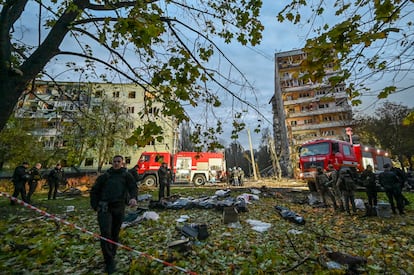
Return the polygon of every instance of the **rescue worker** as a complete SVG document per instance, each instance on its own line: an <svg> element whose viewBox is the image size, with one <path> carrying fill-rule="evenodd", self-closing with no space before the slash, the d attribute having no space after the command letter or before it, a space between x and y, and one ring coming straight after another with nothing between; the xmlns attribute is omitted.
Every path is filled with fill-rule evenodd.
<svg viewBox="0 0 414 275"><path fill-rule="evenodd" d="M48 177L48 183L49 187L48 196L48 200L52 199L52 197L55 201L57 193L60 184L66 181L64 172L60 163L57 163L54 169L49 172Z"/></svg>
<svg viewBox="0 0 414 275"><path fill-rule="evenodd" d="M139 168L138 164L136 165L127 171L133 176L133 177L137 185L138 181L139 183L140 178L137 169L138 171L138 166Z"/></svg>
<svg viewBox="0 0 414 275"><path fill-rule="evenodd" d="M31 197L35 191L38 185L39 180L43 179L42 178L40 171L41 167L42 167L41 163L36 163L34 167L31 168L29 172L30 176L29 183L29 191L27 197L28 202L30 203L31 201Z"/></svg>
<svg viewBox="0 0 414 275"><path fill-rule="evenodd" d="M324 172L321 166L317 167L317 174L315 179L316 181L316 186L318 193L322 200L323 206L323 207L327 207L328 206L326 198L328 196L331 200L333 204L334 210L338 209L338 207L336 203L336 199L330 191L327 184L328 184L329 180L328 176L324 173Z"/></svg>
<svg viewBox="0 0 414 275"><path fill-rule="evenodd" d="M239 186L239 171L236 166L232 168L233 176L232 174L233 178L233 185L235 186Z"/></svg>
<svg viewBox="0 0 414 275"><path fill-rule="evenodd" d="M396 214L396 210L394 200L395 200L398 209L400 214L401 215L405 214L404 212L404 208L403 201L401 193L401 189L398 177L389 169L391 169L391 165L387 163L383 166L384 170L379 176L379 181L381 186L383 187L386 194L392 210L394 214Z"/></svg>
<svg viewBox="0 0 414 275"><path fill-rule="evenodd" d="M161 201L161 199L165 197L165 189L168 184L168 179L169 175L168 174L168 170L167 163L163 162L160 167L158 171L159 189L159 201Z"/></svg>
<svg viewBox="0 0 414 275"><path fill-rule="evenodd" d="M367 211L366 215L369 216L375 216L375 210L377 206L377 201L378 201L377 197L376 176L373 171L373 169L371 165L367 165L366 169L363 172L361 176L363 184L363 185L366 189L366 192L368 200Z"/></svg>
<svg viewBox="0 0 414 275"><path fill-rule="evenodd" d="M28 162L23 162L22 165L17 166L14 171L12 178L14 189L12 196L16 198L21 194L21 197L24 202L28 202L26 194L26 183L28 180L30 176L27 170L29 166ZM15 201L11 200L10 202L12 206L13 205L15 204Z"/></svg>
<svg viewBox="0 0 414 275"><path fill-rule="evenodd" d="M335 198L336 201L339 208L338 210L342 212L345 211L344 205L341 192L338 187L337 183L338 179L338 172L334 167L332 164L328 164L328 169L326 175L327 175L329 180L327 184L325 184L329 187L330 191Z"/></svg>
<svg viewBox="0 0 414 275"><path fill-rule="evenodd" d="M91 206L97 213L97 219L102 237L109 239L117 243L119 242L119 234L125 213L125 206L126 202L130 206L137 206L137 201L136 199L138 194L135 182L132 175L123 168L123 157L119 155L113 156L112 166L108 171L98 177L90 192L90 202ZM116 265L115 258L117 249L117 245L102 239L100 242L105 264L105 272L110 274L116 271Z"/></svg>
<svg viewBox="0 0 414 275"><path fill-rule="evenodd" d="M338 177L337 185L340 191L341 191L342 197L343 200L345 205L345 209L348 214L351 214L350 209L350 204L352 208L352 212L355 214L356 213L355 196L355 191L356 187L355 182L349 170L341 169L339 175L339 179Z"/></svg>
<svg viewBox="0 0 414 275"><path fill-rule="evenodd" d="M410 203L410 201L406 198L402 192L405 186L407 181L407 177L403 170L397 167L393 166L391 166L391 171L395 173L399 181L401 190L401 195L403 202L404 205L409 205Z"/></svg>
<svg viewBox="0 0 414 275"><path fill-rule="evenodd" d="M238 167L238 181L240 186L243 186L244 180L244 174L245 176L244 172L241 167Z"/></svg>

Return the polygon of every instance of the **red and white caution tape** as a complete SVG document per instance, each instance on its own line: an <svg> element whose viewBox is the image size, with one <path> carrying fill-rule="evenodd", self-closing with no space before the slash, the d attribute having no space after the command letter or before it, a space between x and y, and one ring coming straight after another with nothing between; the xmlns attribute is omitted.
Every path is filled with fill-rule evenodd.
<svg viewBox="0 0 414 275"><path fill-rule="evenodd" d="M17 203L25 207L35 211L46 217L54 220L63 224L81 231L95 237L118 246L119 247L128 251L130 251L154 261L161 263L166 266L168 266L188 274L197 275L197 273L183 268L155 257L143 252L141 252L130 247L114 241L110 239L104 237L96 233L90 231L66 220L49 213L34 206L21 200L14 197L4 192L0 192L0 196L4 196Z"/></svg>

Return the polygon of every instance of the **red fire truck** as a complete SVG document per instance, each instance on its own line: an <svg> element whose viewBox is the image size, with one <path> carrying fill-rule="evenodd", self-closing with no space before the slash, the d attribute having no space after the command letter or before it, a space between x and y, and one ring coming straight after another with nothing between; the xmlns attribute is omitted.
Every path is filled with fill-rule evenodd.
<svg viewBox="0 0 414 275"><path fill-rule="evenodd" d="M158 181L157 172L162 162L165 162L169 168L173 171L175 183L192 183L197 186L203 185L207 182L215 182L223 180L226 171L224 154L220 153L204 152L180 152L172 156L169 152L143 152L139 158L137 171L141 180L141 184L149 186L155 186Z"/></svg>
<svg viewBox="0 0 414 275"><path fill-rule="evenodd" d="M362 172L369 163L373 167L374 171L382 171L384 163L391 163L388 153L383 150L377 149L372 147L359 144L354 144L344 141L332 139L317 139L305 143L300 147L299 158L301 173L300 177L308 181L314 181L316 173L316 168L319 166L326 170L328 166L331 163L337 171L343 168L348 168L357 173Z"/></svg>

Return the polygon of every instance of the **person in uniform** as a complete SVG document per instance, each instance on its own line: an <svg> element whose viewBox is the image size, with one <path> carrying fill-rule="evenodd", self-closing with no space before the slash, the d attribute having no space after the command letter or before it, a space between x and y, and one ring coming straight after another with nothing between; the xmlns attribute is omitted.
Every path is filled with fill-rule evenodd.
<svg viewBox="0 0 414 275"><path fill-rule="evenodd" d="M394 214L396 214L395 201L400 214L401 215L405 214L404 211L403 198L402 198L400 182L397 176L394 172L391 171L391 166L390 164L386 164L382 167L384 168L384 172L382 172L379 176L379 181L381 186L383 187Z"/></svg>
<svg viewBox="0 0 414 275"><path fill-rule="evenodd" d="M90 202L91 206L97 213L97 218L102 238L111 239L114 243L101 239L101 249L103 254L105 265L105 271L109 274L116 272L115 258L117 249L117 244L119 241L119 235L122 223L124 219L126 202L130 206L136 206L138 193L134 178L130 173L123 168L123 157L119 155L113 156L112 166L108 171L98 177L90 192Z"/></svg>
<svg viewBox="0 0 414 275"><path fill-rule="evenodd" d="M28 170L27 170L29 166L28 162L23 162L22 165L17 166L14 171L12 178L14 189L12 196L16 198L21 194L21 197L24 202L28 202L26 194L26 182L29 180L30 176ZM11 205L15 205L15 201L11 200Z"/></svg>
<svg viewBox="0 0 414 275"><path fill-rule="evenodd" d="M41 163L36 163L36 165L30 169L29 174L30 174L29 185L29 191L27 197L27 199L29 203L31 202L31 198L36 189L38 185L39 180L43 179L42 178L40 171L41 167L42 167Z"/></svg>

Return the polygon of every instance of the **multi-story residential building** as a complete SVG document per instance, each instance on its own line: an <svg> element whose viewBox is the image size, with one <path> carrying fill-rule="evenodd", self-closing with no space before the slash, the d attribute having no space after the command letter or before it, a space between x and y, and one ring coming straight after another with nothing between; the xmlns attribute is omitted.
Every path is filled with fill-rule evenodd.
<svg viewBox="0 0 414 275"><path fill-rule="evenodd" d="M77 118L83 115L82 110L93 110L95 106L100 106L104 97L118 102L128 115L127 129L131 133L148 118L139 113L143 109L145 97L149 96L140 86L133 84L89 83L53 82L37 81L32 93L27 93L17 105L15 113L15 117L31 119L33 127L30 131L32 135L38 136L46 149L52 150L66 146L64 135L65 129L72 127ZM122 142L114 143L113 151L124 156L127 164L135 165L142 151L167 151L172 152L176 149L177 137L177 126L173 118L160 116L157 109L160 105L154 104L148 112L148 116L152 116L162 128L164 140L160 142L155 140L143 147L129 146ZM98 165L96 149L87 151L84 159L79 168L84 169L96 169ZM111 164L109 159L102 168L107 168Z"/></svg>
<svg viewBox="0 0 414 275"><path fill-rule="evenodd" d="M345 133L345 128L352 124L352 110L349 104L344 83L333 87L328 83L328 78L340 72L334 70L332 64L326 64L326 75L324 79L321 83L314 83L309 80L300 78L305 72L303 62L306 58L306 53L301 50L291 50L291 51L275 53L275 92L272 98L272 102L274 117L274 134L277 152L281 157L281 164L284 174L291 175L296 173L298 168L298 147L306 141L319 138L342 138Z"/></svg>

